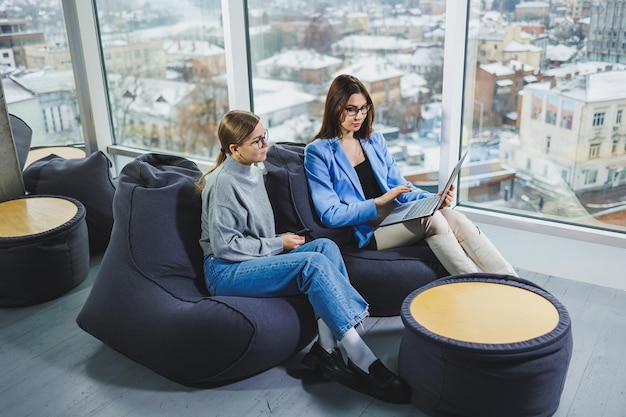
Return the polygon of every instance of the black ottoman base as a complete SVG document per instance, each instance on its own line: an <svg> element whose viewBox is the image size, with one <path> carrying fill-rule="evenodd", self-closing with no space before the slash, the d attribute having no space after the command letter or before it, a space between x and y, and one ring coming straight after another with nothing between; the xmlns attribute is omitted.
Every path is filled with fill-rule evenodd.
<svg viewBox="0 0 626 417"><path fill-rule="evenodd" d="M0 307L15 307L33 305L54 299L66 293L82 282L88 276L90 259L85 207L77 200L67 197L45 196L27 196L2 203L11 211L6 212L16 224L16 229L33 230L33 233L9 236L0 235L0 264L3 270L0 282ZM59 223L51 222L52 227L40 231L37 226L47 222L45 217L55 217L63 218L63 210L68 210L68 217Z"/></svg>
<svg viewBox="0 0 626 417"><path fill-rule="evenodd" d="M565 308L550 294L530 282L515 277L485 274L471 274L443 278L417 290L407 297L402 306L402 318L405 326L399 354L399 368L401 377L412 387L412 402L418 408L432 416L523 417L550 416L557 410L571 356L573 343L569 316ZM480 343L457 340L429 330L415 319L415 310L411 311L411 304L421 293L437 287L464 282L478 282L505 285L540 296L552 304L558 313L558 322L552 330L531 339L509 343ZM464 287L461 296L473 296ZM460 327L464 326L463 319L465 315L460 313ZM529 311L528 320L533 320L533 313ZM520 326L514 322L511 326Z"/></svg>

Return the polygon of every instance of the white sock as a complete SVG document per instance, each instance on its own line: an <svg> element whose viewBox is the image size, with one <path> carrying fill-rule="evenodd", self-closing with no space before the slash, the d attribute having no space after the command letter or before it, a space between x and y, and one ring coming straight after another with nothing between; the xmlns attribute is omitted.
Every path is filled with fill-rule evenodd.
<svg viewBox="0 0 626 417"><path fill-rule="evenodd" d="M340 341L341 344L344 348L349 359L358 367L363 371L368 372L370 366L377 358L360 336L356 329L352 327Z"/></svg>
<svg viewBox="0 0 626 417"><path fill-rule="evenodd" d="M317 319L318 329L318 344L325 350L329 353L331 353L333 349L337 347L337 342L331 330L321 318Z"/></svg>
<svg viewBox="0 0 626 417"><path fill-rule="evenodd" d="M355 326L355 328L360 336L361 336L362 338L365 333L365 329L362 322Z"/></svg>

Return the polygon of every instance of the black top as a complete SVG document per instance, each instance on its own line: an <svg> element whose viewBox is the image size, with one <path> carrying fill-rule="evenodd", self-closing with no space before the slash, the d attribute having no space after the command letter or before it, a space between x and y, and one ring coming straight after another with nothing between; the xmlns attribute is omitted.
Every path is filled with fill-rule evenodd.
<svg viewBox="0 0 626 417"><path fill-rule="evenodd" d="M383 194L382 190L377 182L372 169L371 165L369 161L366 156L364 161L354 167L362 186L366 199L372 199L378 197Z"/></svg>

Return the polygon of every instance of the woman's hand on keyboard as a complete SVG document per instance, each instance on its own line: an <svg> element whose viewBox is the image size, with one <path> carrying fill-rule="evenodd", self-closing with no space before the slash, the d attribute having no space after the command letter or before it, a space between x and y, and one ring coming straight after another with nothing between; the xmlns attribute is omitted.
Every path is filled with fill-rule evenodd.
<svg viewBox="0 0 626 417"><path fill-rule="evenodd" d="M410 192L411 190L410 186L406 185L401 185L391 189L382 195L374 199L374 201L377 207L385 206L391 202L396 198L402 195L407 192Z"/></svg>

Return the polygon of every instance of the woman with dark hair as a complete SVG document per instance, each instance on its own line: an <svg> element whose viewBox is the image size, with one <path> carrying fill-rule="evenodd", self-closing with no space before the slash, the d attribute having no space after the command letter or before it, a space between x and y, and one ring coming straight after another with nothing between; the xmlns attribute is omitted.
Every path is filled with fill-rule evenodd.
<svg viewBox="0 0 626 417"><path fill-rule="evenodd" d="M350 75L340 75L334 79L327 94L321 129L305 149L305 169L313 203L322 222L328 227L352 227L357 246L379 250L410 245L424 239L442 264L452 274L477 272L476 264L485 272L517 275L515 271L488 239L466 216L448 207L454 199L453 187L448 193L444 202L434 215L387 226L379 226L380 222L399 203L428 197L433 194L416 187L403 177L397 164L389 152L383 135L372 128L375 112L372 100L367 90L360 80Z"/></svg>
<svg viewBox="0 0 626 417"><path fill-rule="evenodd" d="M336 244L328 239L318 239L305 244L305 238L291 232L276 236L273 211L266 191L262 171L254 164L265 161L268 144L268 132L255 114L244 111L232 110L225 115L217 129L221 147L216 166L201 178L198 185L202 190L201 246L204 253L205 282L211 295L224 295L262 297L277 297L305 294L317 315L318 339L303 359L303 363L324 376L385 401L404 403L409 402L410 391L407 385L385 367L364 342L355 328L368 314L368 305L350 283L342 257ZM339 345L347 352L348 365L344 361Z"/></svg>

